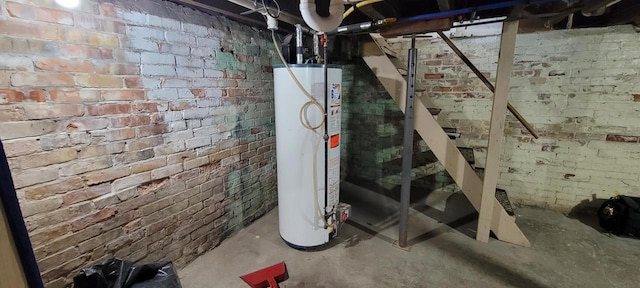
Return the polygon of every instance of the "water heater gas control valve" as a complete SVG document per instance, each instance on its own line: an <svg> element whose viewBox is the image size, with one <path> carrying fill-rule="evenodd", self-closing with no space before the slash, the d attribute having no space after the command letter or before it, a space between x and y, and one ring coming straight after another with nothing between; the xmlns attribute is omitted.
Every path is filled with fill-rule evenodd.
<svg viewBox="0 0 640 288"><path fill-rule="evenodd" d="M336 209L336 220L337 224L336 228L336 232L338 232L343 224L348 220L351 215L351 205L349 204L343 203L339 203Z"/></svg>

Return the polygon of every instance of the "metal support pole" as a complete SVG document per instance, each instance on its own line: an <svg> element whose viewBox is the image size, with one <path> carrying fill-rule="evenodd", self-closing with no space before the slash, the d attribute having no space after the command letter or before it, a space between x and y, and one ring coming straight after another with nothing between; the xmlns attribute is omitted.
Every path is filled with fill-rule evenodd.
<svg viewBox="0 0 640 288"><path fill-rule="evenodd" d="M410 202L411 182L411 177L413 150L414 118L414 103L416 75L417 53L415 46L415 34L412 34L411 43L411 48L408 53L408 74L407 89L405 107L404 128L402 168L401 193L398 246L403 247L407 247L408 223L408 218Z"/></svg>
<svg viewBox="0 0 640 288"><path fill-rule="evenodd" d="M296 64L303 64L303 44L302 27L299 23L295 25L296 29Z"/></svg>
<svg viewBox="0 0 640 288"><path fill-rule="evenodd" d="M328 143L329 137L328 133L327 112L329 108L329 89L330 89L328 81L328 60L329 55L328 48L328 38L326 33L322 35L324 40L322 44L323 44L324 61L323 62L324 86L324 108L325 114L323 115L324 119L324 151L325 155L324 160L324 172L325 170L324 183L325 187L324 192L324 207L322 213L326 215L327 211L328 197L328 175L326 172L328 168L328 153L329 147Z"/></svg>
<svg viewBox="0 0 640 288"><path fill-rule="evenodd" d="M321 36L314 34L312 34L313 42L313 52L314 56L313 58L316 62L314 63L318 63L318 62L321 57L320 52L320 41L319 37Z"/></svg>

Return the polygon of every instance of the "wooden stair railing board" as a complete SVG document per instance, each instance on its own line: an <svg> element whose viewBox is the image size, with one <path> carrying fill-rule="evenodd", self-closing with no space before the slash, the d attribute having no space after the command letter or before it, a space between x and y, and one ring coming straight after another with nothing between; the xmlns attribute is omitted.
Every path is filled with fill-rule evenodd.
<svg viewBox="0 0 640 288"><path fill-rule="evenodd" d="M495 193L499 174L498 170L500 161L501 149L504 136L504 128L509 96L509 85L514 59L516 38L519 20L503 22L503 27L501 36L495 89L492 107L484 177L479 215L477 234L476 239L483 242L488 242L491 228L491 221L493 217L493 212L497 202L500 209L504 209L495 197Z"/></svg>

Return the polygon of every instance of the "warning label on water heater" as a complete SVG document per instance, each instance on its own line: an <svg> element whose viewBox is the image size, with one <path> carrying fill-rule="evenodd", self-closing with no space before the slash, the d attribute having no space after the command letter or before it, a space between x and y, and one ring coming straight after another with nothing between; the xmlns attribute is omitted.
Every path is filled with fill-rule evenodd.
<svg viewBox="0 0 640 288"><path fill-rule="evenodd" d="M332 84L331 87L330 94L329 92L330 104L332 106L339 106L341 103L341 84Z"/></svg>
<svg viewBox="0 0 640 288"><path fill-rule="evenodd" d="M330 147L328 148L334 148L338 147L340 142L339 139L340 135L338 134L334 135L333 134L330 138Z"/></svg>
<svg viewBox="0 0 640 288"><path fill-rule="evenodd" d="M342 107L339 106L335 107L331 107L330 110L328 120L328 125L329 125L328 129L330 133L339 133L340 131L341 115L341 108Z"/></svg>

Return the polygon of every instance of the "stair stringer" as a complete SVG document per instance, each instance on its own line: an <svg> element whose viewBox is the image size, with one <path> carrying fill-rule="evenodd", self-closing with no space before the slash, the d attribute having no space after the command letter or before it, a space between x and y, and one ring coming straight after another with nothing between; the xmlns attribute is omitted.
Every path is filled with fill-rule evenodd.
<svg viewBox="0 0 640 288"><path fill-rule="evenodd" d="M375 42L382 52L387 55L392 64L405 81L404 89L406 93L406 76L407 68L406 63L402 63L400 60L399 54L395 51L392 48L388 43L383 37L376 33L371 33L371 37ZM426 107L431 108L437 108L437 106L432 100L432 99L426 96L418 97L415 98L424 103ZM444 118L436 116L435 118L441 127L453 127L451 123ZM403 70L404 74L399 70Z"/></svg>
<svg viewBox="0 0 640 288"><path fill-rule="evenodd" d="M448 172L477 211L480 209L483 183L479 177L447 135L435 118L431 115L423 101L414 101L414 126L416 130ZM382 49L370 38L361 40L363 59L378 78L381 83L403 112L405 109L406 81ZM514 218L509 215L494 197L493 213L491 229L498 239L503 241L528 247L531 244L517 225Z"/></svg>

